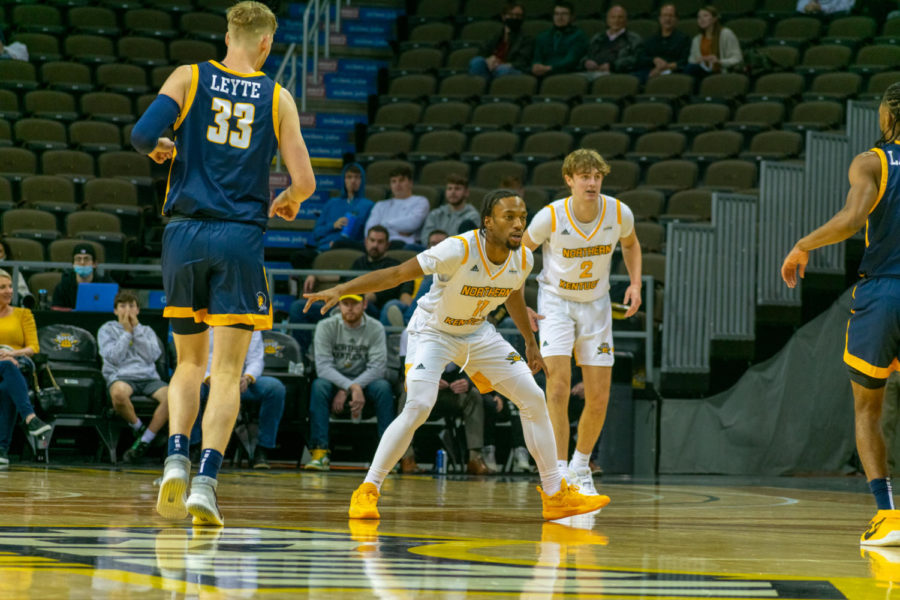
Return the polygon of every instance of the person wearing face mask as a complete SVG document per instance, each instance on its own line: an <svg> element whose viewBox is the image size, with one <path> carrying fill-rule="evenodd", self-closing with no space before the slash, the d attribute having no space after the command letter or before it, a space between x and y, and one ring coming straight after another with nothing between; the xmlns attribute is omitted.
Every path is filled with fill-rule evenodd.
<svg viewBox="0 0 900 600"><path fill-rule="evenodd" d="M526 72L531 65L534 49L534 38L522 32L522 25L524 18L524 9L518 2L511 2L504 7L502 14L502 21L504 26L497 36L487 39L481 47L478 55L471 60L469 66L469 74L483 77L487 79Z"/></svg>
<svg viewBox="0 0 900 600"><path fill-rule="evenodd" d="M73 270L64 272L60 281L53 293L52 308L67 310L76 308L77 291L79 283L108 283L112 281L108 276L97 274L96 251L91 243L79 243L73 247Z"/></svg>

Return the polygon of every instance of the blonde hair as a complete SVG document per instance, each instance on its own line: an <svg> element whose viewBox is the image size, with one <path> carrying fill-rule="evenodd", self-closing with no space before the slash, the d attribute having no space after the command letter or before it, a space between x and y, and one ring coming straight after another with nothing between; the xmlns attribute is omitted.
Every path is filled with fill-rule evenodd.
<svg viewBox="0 0 900 600"><path fill-rule="evenodd" d="M275 32L277 28L277 20L272 11L264 4L250 0L246 0L238 3L229 8L226 13L229 34L233 37L245 39L250 38L258 38Z"/></svg>
<svg viewBox="0 0 900 600"><path fill-rule="evenodd" d="M9 279L12 283L12 277L10 273L5 270L1 269L0 270L0 279L4 278Z"/></svg>
<svg viewBox="0 0 900 600"><path fill-rule="evenodd" d="M577 173L589 173L595 168L604 176L608 175L611 169L608 164L599 153L594 150L582 148L574 151L567 155L562 166L562 173L564 177L572 177Z"/></svg>

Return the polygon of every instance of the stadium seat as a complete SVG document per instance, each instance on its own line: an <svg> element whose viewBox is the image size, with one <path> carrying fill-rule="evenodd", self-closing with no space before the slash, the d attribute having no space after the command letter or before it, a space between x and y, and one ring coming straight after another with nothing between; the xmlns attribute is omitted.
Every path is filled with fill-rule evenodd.
<svg viewBox="0 0 900 600"><path fill-rule="evenodd" d="M116 62L118 59L115 53L113 42L107 37L96 35L81 34L79 35L70 35L65 37L64 46L66 55L81 63L90 64L100 64Z"/></svg>
<svg viewBox="0 0 900 600"><path fill-rule="evenodd" d="M829 100L843 103L847 100L856 96L862 87L862 76L856 73L838 72L836 73L827 73L819 75L814 79L812 84L802 97L804 101L821 100Z"/></svg>
<svg viewBox="0 0 900 600"><path fill-rule="evenodd" d="M885 90L893 83L900 81L900 71L886 71L872 75L869 79L865 93L859 95L859 99L865 101L880 101ZM0 108L0 113L2 113L2 108Z"/></svg>
<svg viewBox="0 0 900 600"><path fill-rule="evenodd" d="M691 189L674 193L669 200L667 209L663 217L667 221L707 221L711 220L712 194L711 190Z"/></svg>
<svg viewBox="0 0 900 600"><path fill-rule="evenodd" d="M111 123L98 121L76 121L69 126L69 141L75 149L90 153L97 154L104 152L117 151L122 150L121 139L121 133L119 127Z"/></svg>
<svg viewBox="0 0 900 600"><path fill-rule="evenodd" d="M37 160L34 153L26 149L13 147L0 147L0 175L13 181L18 181L25 177L36 173Z"/></svg>
<svg viewBox="0 0 900 600"><path fill-rule="evenodd" d="M535 19L526 14L526 18L522 25L522 33L531 37L535 37L541 33L552 28L552 22L545 19Z"/></svg>
<svg viewBox="0 0 900 600"><path fill-rule="evenodd" d="M706 163L736 156L740 153L744 142L743 135L735 131L710 131L697 135L692 142L690 151L683 154L683 158L700 163Z"/></svg>
<svg viewBox="0 0 900 600"><path fill-rule="evenodd" d="M442 66L444 59L444 55L442 51L434 48L417 48L402 52L398 56L395 67L392 71L398 75L420 73L431 71L435 72Z"/></svg>
<svg viewBox="0 0 900 600"><path fill-rule="evenodd" d="M55 150L68 148L65 127L61 122L49 119L27 118L16 121L14 131L18 144L30 150L36 151Z"/></svg>
<svg viewBox="0 0 900 600"><path fill-rule="evenodd" d="M136 185L152 185L151 164L149 157L141 155L133 151L123 151L121 152L109 152L101 154L98 158L98 169L100 177L111 178L121 178Z"/></svg>
<svg viewBox="0 0 900 600"><path fill-rule="evenodd" d="M45 63L41 67L41 80L49 89L73 93L79 93L90 92L94 90L94 86L91 75L91 71L85 64L67 61L54 61Z"/></svg>
<svg viewBox="0 0 900 600"><path fill-rule="evenodd" d="M47 175L36 175L23 180L21 186L21 193L23 208L30 208L40 210L52 214L56 219L56 228L62 230L67 215L78 210L78 204L76 204L75 187L72 181L62 177Z"/></svg>
<svg viewBox="0 0 900 600"><path fill-rule="evenodd" d="M819 42L823 44L836 44L854 47L874 37L877 30L877 24L873 18L866 16L849 16L834 19L829 25L824 37Z"/></svg>
<svg viewBox="0 0 900 600"><path fill-rule="evenodd" d="M38 85L35 67L31 63L17 60L4 60L0 62L0 88L25 91L37 89Z"/></svg>
<svg viewBox="0 0 900 600"><path fill-rule="evenodd" d="M169 46L169 58L172 64L178 65L198 63L218 59L218 52L215 45L207 41L184 39L179 39L171 42Z"/></svg>
<svg viewBox="0 0 900 600"><path fill-rule="evenodd" d="M731 116L731 109L725 104L704 103L688 104L680 110L676 122L668 124L668 129L686 134L697 134L719 128Z"/></svg>
<svg viewBox="0 0 900 600"><path fill-rule="evenodd" d="M463 14L466 19L473 20L492 19L499 16L506 4L506 0L467 0Z"/></svg>
<svg viewBox="0 0 900 600"><path fill-rule="evenodd" d="M645 180L644 185L650 188L656 189L664 193L671 193L692 187L696 184L698 173L698 168L695 162L684 160L665 160L649 166Z"/></svg>
<svg viewBox="0 0 900 600"><path fill-rule="evenodd" d="M752 93L748 94L746 98L747 102L773 101L784 102L800 97L806 87L804 77L796 73L772 73L763 75L756 80Z"/></svg>
<svg viewBox="0 0 900 600"><path fill-rule="evenodd" d="M418 122L422 109L421 105L414 103L403 102L384 105L379 108L371 125L375 131L406 128Z"/></svg>
<svg viewBox="0 0 900 600"><path fill-rule="evenodd" d="M104 247L107 260L114 263L123 263L127 255L126 248L126 236L122 231L121 222L117 215L99 211L83 210L67 215L65 224L67 236L96 242Z"/></svg>
<svg viewBox="0 0 900 600"><path fill-rule="evenodd" d="M93 92L81 96L81 112L90 118L120 124L130 123L136 120L133 110L131 101L126 95L108 92Z"/></svg>
<svg viewBox="0 0 900 600"><path fill-rule="evenodd" d="M803 150L803 136L793 131L768 131L755 134L752 139L748 150L740 154L740 158L757 161L766 160L778 161L798 157Z"/></svg>
<svg viewBox="0 0 900 600"><path fill-rule="evenodd" d="M741 99L749 90L749 78L745 75L738 73L724 73L707 76L701 81L697 96L692 101L697 102L718 102L733 103Z"/></svg>
<svg viewBox="0 0 900 600"><path fill-rule="evenodd" d="M843 119L843 105L837 102L825 101L812 101L798 104L793 108L789 121L783 123L782 128L796 131L834 129L840 125Z"/></svg>
<svg viewBox="0 0 900 600"><path fill-rule="evenodd" d="M814 17L800 16L796 16L788 18L783 18L776 22L772 35L766 42L768 45L790 45L798 47L806 45L819 38L822 29L821 21Z"/></svg>
<svg viewBox="0 0 900 600"><path fill-rule="evenodd" d="M486 87L486 81L484 78L467 74L451 75L441 80L437 95L440 101L444 102L460 100L464 101L477 98L484 94Z"/></svg>
<svg viewBox="0 0 900 600"><path fill-rule="evenodd" d="M97 262L105 262L106 257L104 249L102 245L94 241L77 239L60 239L50 243L48 251L49 260L52 262L72 262L73 250L76 245L84 243L89 243L94 249L97 254Z"/></svg>
<svg viewBox="0 0 900 600"><path fill-rule="evenodd" d="M624 74L612 74L607 76L599 78L593 82L590 92L586 100L623 103L630 100L639 93L640 83L638 78L632 75Z"/></svg>
<svg viewBox="0 0 900 600"><path fill-rule="evenodd" d="M507 131L489 131L476 134L472 137L468 150L461 155L461 160L474 164L479 164L509 158L518 150L520 141L519 136Z"/></svg>
<svg viewBox="0 0 900 600"><path fill-rule="evenodd" d="M419 137L414 151L408 156L414 162L424 162L432 160L439 160L445 157L459 157L464 151L467 138L461 131L434 131L428 132Z"/></svg>
<svg viewBox="0 0 900 600"><path fill-rule="evenodd" d="M643 39L653 36L659 32L659 25L657 20L650 19L632 18L630 14L627 25L627 30L636 33ZM577 11L576 9L576 14L581 14ZM579 23L582 21L579 17Z"/></svg>
<svg viewBox="0 0 900 600"><path fill-rule="evenodd" d="M469 177L470 167L467 163L453 160L439 160L425 164L419 174L418 181L424 185L443 186L446 182L447 177L452 174L460 175L467 178Z"/></svg>
<svg viewBox="0 0 900 600"><path fill-rule="evenodd" d="M424 20L430 20L453 19L459 12L460 6L458 0L421 0L417 5L414 17Z"/></svg>
<svg viewBox="0 0 900 600"><path fill-rule="evenodd" d="M98 66L96 70L96 80L98 85L104 87L105 91L135 95L148 93L150 89L147 83L146 69L134 65L124 64L106 64Z"/></svg>
<svg viewBox="0 0 900 600"><path fill-rule="evenodd" d="M768 102L758 102L741 105L735 112L734 119L726 123L724 128L744 133L753 133L779 126L785 117L785 103L770 101Z"/></svg>
<svg viewBox="0 0 900 600"><path fill-rule="evenodd" d="M463 127L463 132L468 133L474 133L485 130L496 129L502 127L509 127L518 122L521 111L520 107L514 103L506 102L489 102L491 103L482 104L474 108L468 124Z"/></svg>
<svg viewBox="0 0 900 600"><path fill-rule="evenodd" d="M12 130L9 121L4 119L0 119L0 147L8 147L13 145L13 141ZM5 178L3 181L6 182Z"/></svg>
<svg viewBox="0 0 900 600"><path fill-rule="evenodd" d="M139 205L138 194L136 186L130 182L118 179L96 178L85 183L83 192L85 205L88 209L116 215L122 223L122 230L141 239L143 225L144 207Z"/></svg>
<svg viewBox="0 0 900 600"><path fill-rule="evenodd" d="M837 45L823 45L821 46L812 46L804 53L802 62L795 67L795 71L803 75L809 76L834 71L845 69L849 63L852 55L852 51L849 47Z"/></svg>
<svg viewBox="0 0 900 600"><path fill-rule="evenodd" d="M733 31L738 38L742 48L749 48L758 45L765 37L768 30L768 24L765 20L754 17L744 17L730 20L725 23L725 26Z"/></svg>
<svg viewBox="0 0 900 600"><path fill-rule="evenodd" d="M646 222L636 222L634 225L634 231L640 245L642 252L661 252L665 241L665 230L660 224L644 221Z"/></svg>
<svg viewBox="0 0 900 600"><path fill-rule="evenodd" d="M401 76L391 80L387 94L379 99L382 103L388 102L411 101L422 101L426 99L434 93L437 85L434 75L417 74Z"/></svg>
<svg viewBox="0 0 900 600"><path fill-rule="evenodd" d="M439 71L442 76L447 76L455 74L464 74L468 73L469 63L478 53L477 47L467 47L454 50L447 55L444 68Z"/></svg>
<svg viewBox="0 0 900 600"><path fill-rule="evenodd" d="M612 130L635 135L640 135L663 127L672 120L673 110L669 104L657 102L644 102L630 105L623 111L621 121L611 125Z"/></svg>
<svg viewBox="0 0 900 600"><path fill-rule="evenodd" d="M93 157L85 152L69 150L54 150L45 152L41 156L42 173L48 175L57 175L70 179L76 183L82 183L95 176L95 167ZM142 157L134 153L138 158Z"/></svg>
<svg viewBox="0 0 900 600"><path fill-rule="evenodd" d="M502 23L498 20L482 19L480 20L475 20L463 26L456 39L478 45L487 40L492 39L500 34L503 28ZM467 3L467 10L469 5L478 4L480 3L471 1Z"/></svg>
<svg viewBox="0 0 900 600"><path fill-rule="evenodd" d="M600 129L608 128L612 124L618 121L620 112L619 105L612 103L585 103L574 107L570 112L568 120L563 130L576 135L588 132L595 132Z"/></svg>
<svg viewBox="0 0 900 600"><path fill-rule="evenodd" d="M367 183L381 184L387 186L390 182L390 177L389 173L397 167L405 166L413 170L413 165L406 161L400 160L381 160L373 163L367 167L366 177Z"/></svg>
<svg viewBox="0 0 900 600"><path fill-rule="evenodd" d="M896 44L900 43L900 19L893 17L895 18L890 18L885 22L881 31L881 35L874 39L874 44Z"/></svg>
<svg viewBox="0 0 900 600"><path fill-rule="evenodd" d="M39 241L21 238L10 237L3 240L10 248L10 260L23 261L41 262L45 260L45 251L44 247Z"/></svg>
<svg viewBox="0 0 900 600"><path fill-rule="evenodd" d="M74 33L101 36L118 37L121 32L117 24L116 14L108 8L93 6L82 6L69 9L67 16L68 23Z"/></svg>
<svg viewBox="0 0 900 600"><path fill-rule="evenodd" d="M640 167L632 162L623 160L609 160L610 173L604 177L602 188L602 192L613 195L633 189L637 186L640 174Z"/></svg>
<svg viewBox="0 0 900 600"><path fill-rule="evenodd" d="M57 8L41 4L31 4L15 6L12 11L11 24L15 30L23 32L40 33L55 35L62 35L65 30L62 20L62 14Z"/></svg>
<svg viewBox="0 0 900 600"><path fill-rule="evenodd" d="M542 131L550 128L558 128L565 124L568 118L569 108L567 104L560 102L545 102L534 104L526 105L523 109L518 122L513 127L513 131L521 134L534 133Z"/></svg>
<svg viewBox="0 0 900 600"><path fill-rule="evenodd" d="M561 74L548 76L541 81L539 94L533 98L533 102L548 101L559 101L571 104L587 92L588 86L588 82L585 78L575 74Z"/></svg>
<svg viewBox="0 0 900 600"><path fill-rule="evenodd" d="M16 93L9 90L0 89L0 118L8 120L14 120L21 118L22 114L20 110L18 96Z"/></svg>
<svg viewBox="0 0 900 600"><path fill-rule="evenodd" d="M524 198L529 215L534 215L542 208L548 204L548 196L546 190L532 186L525 187ZM533 269L533 272L540 272L537 269Z"/></svg>
<svg viewBox="0 0 900 600"><path fill-rule="evenodd" d="M512 176L518 177L520 181L525 181L526 167L520 163L511 161L495 161L481 165L478 169L475 179L475 184L480 187L491 189L498 188L503 177Z"/></svg>
<svg viewBox="0 0 900 600"><path fill-rule="evenodd" d="M187 12L180 17L179 22L181 31L197 39L210 42L219 43L224 42L227 25L225 18L220 15L201 12Z"/></svg>
<svg viewBox="0 0 900 600"><path fill-rule="evenodd" d="M450 129L459 129L469 121L469 117L472 112L471 105L465 102L444 102L428 106L425 110L420 121L414 126L414 131L418 133L426 133L430 131Z"/></svg>
<svg viewBox="0 0 900 600"><path fill-rule="evenodd" d="M27 283L30 291L36 298L39 294L40 290L45 290L51 298L55 288L59 283L63 274L58 271L48 271L31 274L28 279Z"/></svg>
<svg viewBox="0 0 900 600"><path fill-rule="evenodd" d="M71 93L51 90L35 90L25 94L24 101L26 112L39 119L47 119L64 122L70 122L76 120L79 116L76 107L75 98Z"/></svg>
<svg viewBox="0 0 900 600"><path fill-rule="evenodd" d="M161 40L147 37L137 36L129 36L118 39L117 44L117 51L120 58L130 63L145 67L153 67L168 64L169 62L166 52L166 44Z"/></svg>
<svg viewBox="0 0 900 600"><path fill-rule="evenodd" d="M759 48L758 52L764 57L768 59L776 69L788 70L793 68L799 64L800 57L800 53L798 48L791 46L772 45Z"/></svg>
<svg viewBox="0 0 900 600"><path fill-rule="evenodd" d="M509 101L513 102L523 100L530 97L536 93L538 82L536 77L526 74L521 74L517 75L509 75L493 79L490 85L487 96L482 101Z"/></svg>
<svg viewBox="0 0 900 600"><path fill-rule="evenodd" d="M562 175L562 170L563 160L550 160L536 165L532 177L532 185L547 188L558 189L567 186Z"/></svg>
<svg viewBox="0 0 900 600"><path fill-rule="evenodd" d="M411 30L407 41L401 43L400 50L406 50L410 48L440 46L448 43L454 38L454 27L452 24L443 22L428 22L416 26Z"/></svg>
<svg viewBox="0 0 900 600"><path fill-rule="evenodd" d="M626 159L645 164L651 164L659 161L678 157L684 152L686 145L686 137L683 133L665 131L644 134L637 138L633 151L626 154Z"/></svg>
<svg viewBox="0 0 900 600"><path fill-rule="evenodd" d="M596 150L607 160L614 159L623 157L628 150L630 146L631 139L627 134L619 132L609 131L603 131L586 134L582 139L579 147Z"/></svg>
<svg viewBox="0 0 900 600"><path fill-rule="evenodd" d="M357 160L364 163L371 162L375 160L399 157L409 152L412 148L413 138L412 134L404 131L389 131L376 133L367 137L363 152L357 155Z"/></svg>
<svg viewBox="0 0 900 600"><path fill-rule="evenodd" d="M2 216L2 231L4 236L11 236L34 240L43 243L48 243L59 238L61 234L58 229L56 218L50 213L40 210L24 208L16 208L5 211ZM72 260L70 254L67 260Z"/></svg>
<svg viewBox="0 0 900 600"><path fill-rule="evenodd" d="M632 189L634 190L625 191L618 194L618 199L625 203L632 211L636 221L655 219L661 214L665 201L665 197L660 191L649 189ZM603 191L605 192L606 182L604 181Z"/></svg>
<svg viewBox="0 0 900 600"><path fill-rule="evenodd" d="M861 48L856 57L854 63L849 67L852 72L868 75L900 67L900 47L893 45L873 45Z"/></svg>
<svg viewBox="0 0 900 600"><path fill-rule="evenodd" d="M689 97L693 93L694 87L694 78L688 75L680 74L669 74L652 78L645 84L644 92L636 97L637 101L642 102L677 102Z"/></svg>
<svg viewBox="0 0 900 600"><path fill-rule="evenodd" d="M757 187L757 167L755 163L742 160L723 160L714 162L706 170L703 187L715 190L732 192L738 190Z"/></svg>
<svg viewBox="0 0 900 600"><path fill-rule="evenodd" d="M139 8L125 11L123 18L124 28L131 35L148 37L168 40L176 36L171 16L168 12L151 8Z"/></svg>
<svg viewBox="0 0 900 600"><path fill-rule="evenodd" d="M12 38L11 42L19 42L25 44L28 50L29 61L39 63L44 63L50 61L58 61L61 57L58 39L56 36L42 33L16 33Z"/></svg>

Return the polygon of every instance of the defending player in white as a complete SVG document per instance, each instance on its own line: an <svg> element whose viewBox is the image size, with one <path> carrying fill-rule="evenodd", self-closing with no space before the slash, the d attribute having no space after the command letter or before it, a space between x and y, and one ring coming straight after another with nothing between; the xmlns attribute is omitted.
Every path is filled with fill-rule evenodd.
<svg viewBox="0 0 900 600"><path fill-rule="evenodd" d="M617 243L621 242L624 261L631 280L623 299L628 306L625 317L633 316L641 305L641 250L634 231L634 219L631 210L617 199L600 193L603 177L611 171L604 159L594 150L580 149L567 155L562 168L563 176L572 193L570 197L554 201L539 211L525 233L522 245L533 250L542 245L543 269L539 276L538 315L529 311L533 329L540 331L541 350L546 366L548 407L555 435L558 465L569 481L577 483L584 494L596 494L589 463L590 454L601 433L608 405L614 352L609 281L612 254ZM576 363L582 370L585 393L585 405L578 423L577 443L571 462L567 463L570 432L568 406L571 384L571 359L573 352Z"/></svg>
<svg viewBox="0 0 900 600"><path fill-rule="evenodd" d="M568 484L556 466L553 432L542 392L531 375L544 367L540 352L530 327L522 287L533 266L533 255L521 243L528 214L523 200L510 190L496 190L486 195L481 214L482 228L447 239L398 266L367 274L321 292L303 294L307 298L306 311L316 300L324 300L323 313L336 304L341 296L380 291L424 275L434 275L434 283L429 293L420 300L408 327L409 337L406 365L407 403L383 435L364 483L352 495L349 518L379 519L377 505L381 484L409 445L416 429L425 421L437 399L439 378L448 362L460 364L483 394L494 388L519 406L526 443L539 468L542 486L538 488L543 502L543 517L549 520L595 511L610 502L606 496L580 494L577 486ZM527 363L485 318L503 302L525 340Z"/></svg>

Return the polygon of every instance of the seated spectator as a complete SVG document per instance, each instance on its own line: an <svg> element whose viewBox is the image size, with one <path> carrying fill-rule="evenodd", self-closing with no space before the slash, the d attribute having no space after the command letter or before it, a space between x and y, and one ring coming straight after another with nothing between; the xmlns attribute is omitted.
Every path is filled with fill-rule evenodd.
<svg viewBox="0 0 900 600"><path fill-rule="evenodd" d="M798 0L797 5L797 11L802 13L811 14L826 14L831 15L843 13L848 15L853 8L856 0Z"/></svg>
<svg viewBox="0 0 900 600"><path fill-rule="evenodd" d="M524 18L524 9L518 2L511 2L504 7L502 14L503 29L496 37L486 40L479 49L479 55L473 58L469 64L469 73L489 80L493 77L499 77L527 72L531 65L534 51L534 38L521 32Z"/></svg>
<svg viewBox="0 0 900 600"><path fill-rule="evenodd" d="M282 382L274 377L262 375L265 351L261 331L253 331L247 351L240 381L240 404L250 403L259 405L259 425L258 438L251 462L252 469L269 469L268 453L275 448L278 429L284 410L286 390ZM209 358L204 382L200 389L200 397L201 405L205 405L210 393L210 365L212 361L213 338L216 327L209 327ZM194 423L190 436L191 448L199 448L202 442L201 413Z"/></svg>
<svg viewBox="0 0 900 600"><path fill-rule="evenodd" d="M412 194L412 173L408 167L399 166L390 173L390 183L392 198L380 201L374 205L365 226L367 232L371 230L373 226L380 225L387 229L391 243L391 248L397 249L402 248L406 245L416 245L420 231L430 209L430 205L428 199L422 196Z"/></svg>
<svg viewBox="0 0 900 600"><path fill-rule="evenodd" d="M387 352L385 331L381 323L365 314L366 300L358 295L345 295L339 300L340 313L323 320L317 325L315 335L315 358L317 377L312 383L310 395L310 444L312 459L304 468L312 470L328 470L330 466L329 433L329 415L348 416L357 421L364 416L376 415L379 440L394 417L394 397L390 384L385 378Z"/></svg>
<svg viewBox="0 0 900 600"><path fill-rule="evenodd" d="M23 417L30 436L38 437L50 431L51 427L36 416L35 411L29 399L28 386L22 370L32 373L34 366L30 359L39 349L37 333L34 317L29 309L11 306L13 291L12 277L6 271L0 270L0 468L6 468L9 464L8 451L16 421L16 411Z"/></svg>
<svg viewBox="0 0 900 600"><path fill-rule="evenodd" d="M351 270L372 271L386 268L400 264L396 259L385 256L389 245L389 235L384 226L376 225L369 229L365 242L366 255L357 259L351 266ZM376 319L381 317L383 308L386 307L388 301L396 299L406 306L412 301L413 286L412 282L406 282L397 287L375 293L366 294L366 312ZM310 324L317 323L325 317L317 310L303 311L306 301L303 297L292 303L289 312L289 322ZM302 349L310 347L312 337L307 330L292 330L294 335ZM315 276L309 275L304 282L303 293L309 293L315 290L317 280Z"/></svg>
<svg viewBox="0 0 900 600"><path fill-rule="evenodd" d="M469 190L467 177L457 174L451 174L447 177L444 195L445 203L431 211L428 215L422 228L421 236L423 244L427 242L432 231L441 230L451 235L455 235L477 228L480 221L480 211L468 203Z"/></svg>
<svg viewBox="0 0 900 600"><path fill-rule="evenodd" d="M350 163L344 167L343 173L344 185L344 192L341 196L333 198L328 202L317 220L313 233L316 248L320 252L330 249L336 240L345 239L362 243L365 225L375 203L365 197L365 172L358 163Z"/></svg>
<svg viewBox="0 0 900 600"><path fill-rule="evenodd" d="M648 79L683 70L687 64L692 40L684 33L676 28L678 22L676 7L673 3L666 3L660 8L659 19L660 31L644 40L639 59L638 70L635 74L644 82Z"/></svg>
<svg viewBox="0 0 900 600"><path fill-rule="evenodd" d="M606 16L607 30L597 34L591 38L587 52L580 64L584 76L591 80L612 73L628 73L635 70L640 52L641 37L637 34L627 30L627 12L621 5L615 4L609 8Z"/></svg>
<svg viewBox="0 0 900 600"><path fill-rule="evenodd" d="M585 33L574 25L575 12L573 4L567 0L555 0L553 15L553 28L541 33L536 37L533 62L531 69L532 74L538 77L573 72L578 66L588 47L588 39Z"/></svg>
<svg viewBox="0 0 900 600"><path fill-rule="evenodd" d="M32 309L35 301L20 269L15 275L15 281L14 288L18 297L18 304ZM0 240L0 264L12 259L8 243L4 240Z"/></svg>
<svg viewBox="0 0 900 600"><path fill-rule="evenodd" d="M685 72L699 79L714 73L721 73L736 69L743 64L743 57L738 39L732 30L721 25L718 11L714 6L708 5L698 11L697 22L701 32L693 38L688 63Z"/></svg>
<svg viewBox="0 0 900 600"><path fill-rule="evenodd" d="M138 322L139 310L137 295L128 290L122 290L116 296L114 303L114 313L118 320L105 322L98 331L98 350L103 361L102 372L107 384L114 411L132 428L135 440L132 446L123 454L123 461L127 463L135 462L146 455L151 443L168 420L167 392L169 387L160 377L156 367L156 362L164 352L153 329ZM144 424L136 414L131 398L133 394L151 397L158 403L149 424Z"/></svg>
<svg viewBox="0 0 900 600"><path fill-rule="evenodd" d="M59 283L54 290L52 301L52 308L57 309L69 310L75 308L77 297L78 285L82 283L108 283L113 281L106 275L101 275L96 272L97 263L94 246L89 243L81 243L74 246L73 251L73 269L64 272Z"/></svg>

